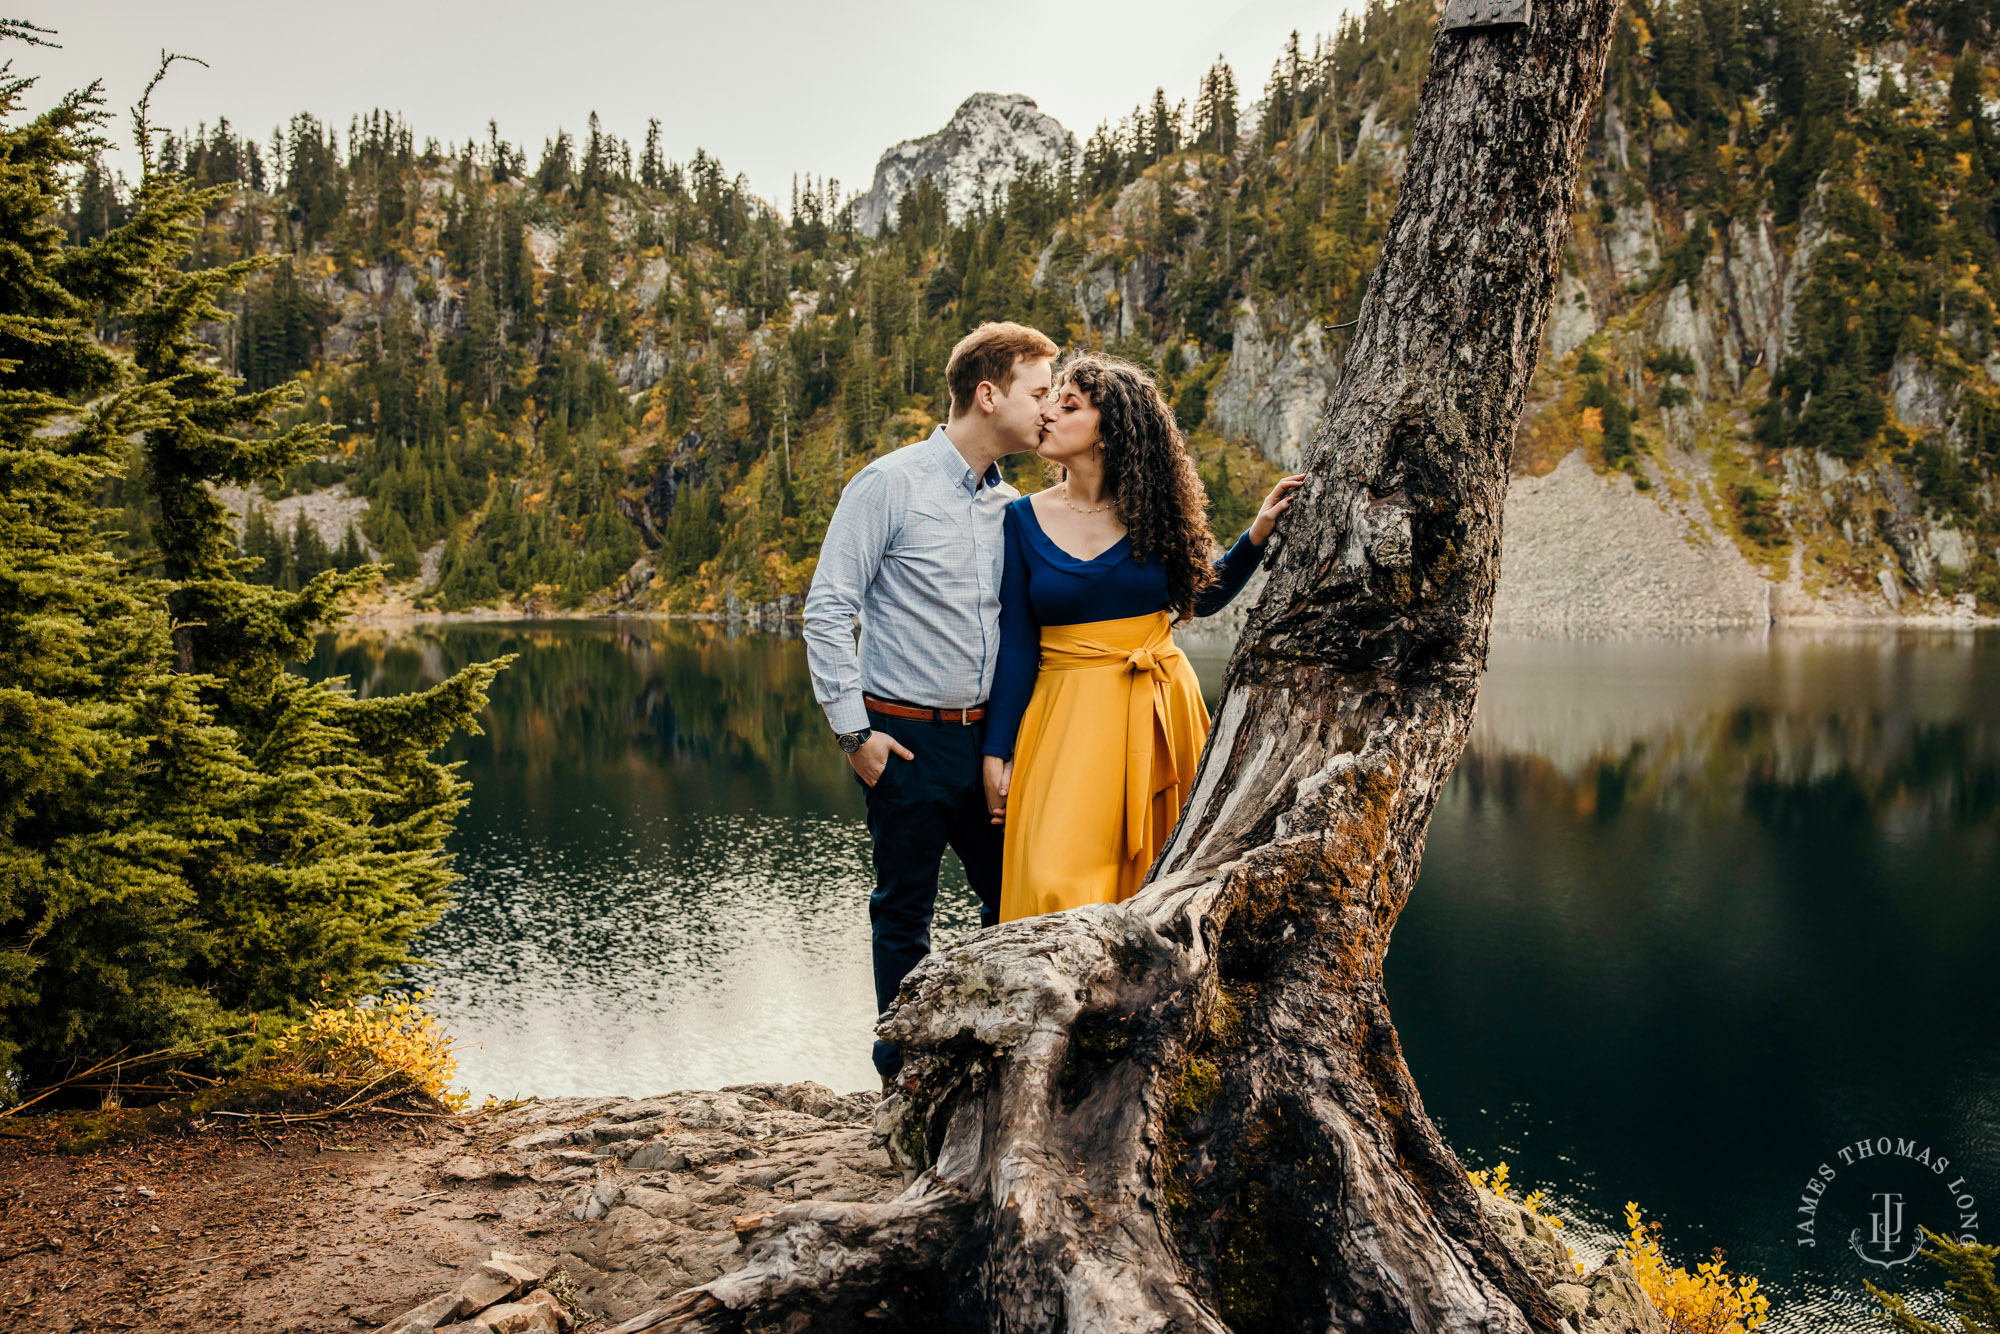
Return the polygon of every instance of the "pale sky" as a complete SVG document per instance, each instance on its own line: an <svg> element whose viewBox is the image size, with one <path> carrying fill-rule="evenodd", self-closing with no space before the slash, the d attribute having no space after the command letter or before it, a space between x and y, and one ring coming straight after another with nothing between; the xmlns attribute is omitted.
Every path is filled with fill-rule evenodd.
<svg viewBox="0 0 2000 1334"><path fill-rule="evenodd" d="M998 5L931 0L660 1L354 0L311 6L261 0L13 0L9 13L58 32L59 52L7 44L15 75L39 75L28 105L38 111L65 89L102 77L121 149L115 160L131 175L126 109L137 99L163 47L208 61L209 69L179 64L155 96L155 125L181 130L222 115L263 144L273 126L305 109L346 130L350 116L378 107L405 114L418 140L484 140L489 117L534 160L559 125L577 133L595 108L607 129L640 145L648 117L660 118L666 154L683 161L703 146L780 208L787 205L794 172L837 177L850 194L867 187L877 158L890 144L940 128L964 97L979 91L1027 94L1083 140L1101 120L1115 120L1164 84L1171 100L1192 99L1200 73L1220 53L1233 63L1246 106L1258 96L1288 31L1331 32L1345 0L1019 0Z"/></svg>

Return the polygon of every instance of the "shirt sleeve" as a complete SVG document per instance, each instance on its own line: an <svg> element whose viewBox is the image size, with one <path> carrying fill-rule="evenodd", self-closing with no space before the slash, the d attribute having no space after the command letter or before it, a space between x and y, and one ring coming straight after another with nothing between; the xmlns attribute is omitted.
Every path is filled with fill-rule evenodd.
<svg viewBox="0 0 2000 1334"><path fill-rule="evenodd" d="M826 530L814 575L803 609L803 635L814 692L835 734L855 732L868 727L854 627L865 593L875 579L896 526L889 480L883 470L870 468L859 473L847 485Z"/></svg>
<svg viewBox="0 0 2000 1334"><path fill-rule="evenodd" d="M983 754L1011 759L1018 729L1034 690L1039 668L1039 624L1035 617L1029 589L1030 574L1018 506L1030 502L1023 500L1010 505L1003 516L1004 561L1000 590L1000 635L995 673L982 749Z"/></svg>
<svg viewBox="0 0 2000 1334"><path fill-rule="evenodd" d="M1262 548L1252 540L1247 528L1232 548L1214 563L1218 579L1197 595L1194 613L1196 617L1213 615L1227 606L1242 589L1261 562Z"/></svg>

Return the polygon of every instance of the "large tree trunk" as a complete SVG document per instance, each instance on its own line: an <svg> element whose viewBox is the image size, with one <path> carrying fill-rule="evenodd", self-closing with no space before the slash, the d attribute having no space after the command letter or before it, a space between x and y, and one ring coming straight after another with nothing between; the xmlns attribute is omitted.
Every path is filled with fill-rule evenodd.
<svg viewBox="0 0 2000 1334"><path fill-rule="evenodd" d="M1270 583L1230 664L1224 700L1186 812L1148 887L1130 902L1041 917L982 932L917 969L884 1028L908 1062L881 1120L914 1184L890 1204L800 1204L751 1231L748 1268L685 1294L625 1330L1516 1331L1557 1328L1555 1308L1487 1225L1461 1166L1427 1117L1400 1050L1382 981L1389 934L1412 888L1433 806L1466 741L1487 648L1510 448L1554 291L1587 117L1600 90L1613 0L1536 0L1530 25L1441 32L1436 39L1402 191L1339 383L1307 456L1311 480L1271 558Z"/></svg>

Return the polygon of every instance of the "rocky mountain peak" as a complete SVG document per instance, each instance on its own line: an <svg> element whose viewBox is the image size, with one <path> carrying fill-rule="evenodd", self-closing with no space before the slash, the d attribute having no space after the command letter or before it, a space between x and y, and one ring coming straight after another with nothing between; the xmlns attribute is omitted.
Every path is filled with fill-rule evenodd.
<svg viewBox="0 0 2000 1334"><path fill-rule="evenodd" d="M903 195L927 174L934 176L945 190L951 218L961 218L978 198L1013 180L1017 156L1054 166L1066 151L1076 149L1075 137L1052 117L1040 111L1034 100L1022 95L976 93L964 101L942 129L923 137L902 141L885 152L879 160L870 189L855 201L857 223L865 234L874 235L894 213Z"/></svg>

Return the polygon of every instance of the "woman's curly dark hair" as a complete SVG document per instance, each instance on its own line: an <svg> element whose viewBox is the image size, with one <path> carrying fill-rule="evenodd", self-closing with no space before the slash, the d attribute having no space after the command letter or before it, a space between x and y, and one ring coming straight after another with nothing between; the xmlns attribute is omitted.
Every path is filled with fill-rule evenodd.
<svg viewBox="0 0 2000 1334"><path fill-rule="evenodd" d="M1197 595L1217 578L1213 564L1217 546L1206 517L1207 496L1174 414L1151 375L1139 365L1102 353L1078 352L1062 363L1056 372L1057 392L1068 386L1085 393L1098 412L1106 494L1131 536L1135 557L1144 562L1158 561L1166 572L1169 609L1178 621L1192 616Z"/></svg>

